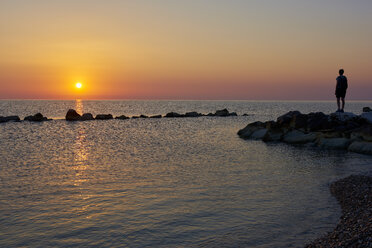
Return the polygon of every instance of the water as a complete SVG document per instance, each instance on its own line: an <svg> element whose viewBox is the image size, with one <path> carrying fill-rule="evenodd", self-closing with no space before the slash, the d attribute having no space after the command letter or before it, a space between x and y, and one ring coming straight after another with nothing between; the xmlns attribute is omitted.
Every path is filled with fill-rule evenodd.
<svg viewBox="0 0 372 248"><path fill-rule="evenodd" d="M333 181L351 174L371 174L372 157L353 153L298 146L242 140L235 133L251 121L273 119L289 110L299 110L305 113L316 111L330 112L335 110L335 102L263 102L241 101L7 101L0 101L0 115L16 114L22 117L40 112L57 120L41 123L0 123L0 247L300 247L313 239L334 228L340 215L340 209L335 199L330 195L328 186ZM108 113L115 115L163 114L173 111L181 113L192 111L208 113L225 107L240 114L247 113L251 116L219 118L213 117L171 119L141 119L98 121L71 123L62 120L68 108L74 108L81 112ZM363 106L372 106L371 102L347 102L347 110L359 114Z"/></svg>

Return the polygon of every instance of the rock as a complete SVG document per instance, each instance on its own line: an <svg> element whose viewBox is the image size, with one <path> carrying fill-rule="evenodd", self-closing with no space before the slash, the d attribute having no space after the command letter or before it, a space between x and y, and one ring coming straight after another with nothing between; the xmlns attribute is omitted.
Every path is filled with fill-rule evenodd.
<svg viewBox="0 0 372 248"><path fill-rule="evenodd" d="M12 121L19 122L20 120L21 119L17 116L8 116L6 117L0 116L0 123Z"/></svg>
<svg viewBox="0 0 372 248"><path fill-rule="evenodd" d="M317 113L312 113L308 114L307 129L307 131L311 131L310 132L328 129L331 129L333 126L327 115L321 112L315 112Z"/></svg>
<svg viewBox="0 0 372 248"><path fill-rule="evenodd" d="M84 113L80 118L79 120L83 121L94 120L94 118L92 114L90 113Z"/></svg>
<svg viewBox="0 0 372 248"><path fill-rule="evenodd" d="M268 130L266 128L263 128L259 129L255 131L251 134L250 138L255 139L263 139L267 133Z"/></svg>
<svg viewBox="0 0 372 248"><path fill-rule="evenodd" d="M149 118L162 118L162 115L152 115L154 116L150 116Z"/></svg>
<svg viewBox="0 0 372 248"><path fill-rule="evenodd" d="M353 119L359 117L353 113L349 112L343 112L345 113L338 112L334 112L336 113L331 113L330 116L331 120L337 121L340 122L346 122Z"/></svg>
<svg viewBox="0 0 372 248"><path fill-rule="evenodd" d="M229 112L227 109L222 109L224 110L218 110L215 112L215 116L224 117L229 116L230 113Z"/></svg>
<svg viewBox="0 0 372 248"><path fill-rule="evenodd" d="M230 116L238 116L236 112L233 112L228 115Z"/></svg>
<svg viewBox="0 0 372 248"><path fill-rule="evenodd" d="M175 112L171 112L169 113L168 113L164 116L167 118L173 118L184 117L184 115L179 114Z"/></svg>
<svg viewBox="0 0 372 248"><path fill-rule="evenodd" d="M106 120L113 119L113 116L110 114L100 114L96 115L95 119L98 120Z"/></svg>
<svg viewBox="0 0 372 248"><path fill-rule="evenodd" d="M358 137L356 138L363 139L365 141L367 141L372 142L372 125L366 125L364 126L363 126L357 130L355 130L352 134L353 137Z"/></svg>
<svg viewBox="0 0 372 248"><path fill-rule="evenodd" d="M211 113L209 113L205 116L210 116L211 117L216 115L212 113Z"/></svg>
<svg viewBox="0 0 372 248"><path fill-rule="evenodd" d="M241 116L250 116L246 113L245 113Z"/></svg>
<svg viewBox="0 0 372 248"><path fill-rule="evenodd" d="M73 109L69 109L67 112L65 117L66 121L76 121L80 120L80 116L81 118L80 114L79 114Z"/></svg>
<svg viewBox="0 0 372 248"><path fill-rule="evenodd" d="M48 119L48 118L43 116L41 113L38 113L32 116L28 116L24 118L25 121L38 122L47 121Z"/></svg>
<svg viewBox="0 0 372 248"><path fill-rule="evenodd" d="M148 118L148 116L144 115L140 115L140 118Z"/></svg>
<svg viewBox="0 0 372 248"><path fill-rule="evenodd" d="M248 124L245 128L244 128L238 131L238 135L242 138L246 138L244 139L250 138L253 133L254 132L260 129L264 129L266 125L265 123L259 121Z"/></svg>
<svg viewBox="0 0 372 248"><path fill-rule="evenodd" d="M116 116L115 119L126 120L126 119L130 119L130 118L124 115L120 115L122 116Z"/></svg>
<svg viewBox="0 0 372 248"><path fill-rule="evenodd" d="M292 128L306 130L307 127L308 115L303 114L299 113L301 114L295 114L293 115L291 120L290 121L290 127Z"/></svg>
<svg viewBox="0 0 372 248"><path fill-rule="evenodd" d="M291 121L294 116L302 114L298 111L291 111L277 118L277 123L282 126L289 125Z"/></svg>
<svg viewBox="0 0 372 248"><path fill-rule="evenodd" d="M350 139L344 138L322 138L318 141L318 145L323 148L340 149L347 149L351 142Z"/></svg>
<svg viewBox="0 0 372 248"><path fill-rule="evenodd" d="M137 119L141 117L138 116L132 116L132 119Z"/></svg>
<svg viewBox="0 0 372 248"><path fill-rule="evenodd" d="M354 152L365 154L367 154L372 155L372 142L358 141L356 141L352 143L351 144L348 148L349 151Z"/></svg>
<svg viewBox="0 0 372 248"><path fill-rule="evenodd" d="M317 135L314 133L307 133L307 134L297 130L294 130L287 133L283 136L283 141L287 143L294 144L302 144L312 142L317 138Z"/></svg>
<svg viewBox="0 0 372 248"><path fill-rule="evenodd" d="M361 118L365 119L368 123L372 123L372 112L365 112L360 115L361 117Z"/></svg>
<svg viewBox="0 0 372 248"><path fill-rule="evenodd" d="M372 109L369 107L363 107L363 112L372 112Z"/></svg>
<svg viewBox="0 0 372 248"><path fill-rule="evenodd" d="M200 113L194 112L187 112L185 115L185 117L197 117L202 116Z"/></svg>

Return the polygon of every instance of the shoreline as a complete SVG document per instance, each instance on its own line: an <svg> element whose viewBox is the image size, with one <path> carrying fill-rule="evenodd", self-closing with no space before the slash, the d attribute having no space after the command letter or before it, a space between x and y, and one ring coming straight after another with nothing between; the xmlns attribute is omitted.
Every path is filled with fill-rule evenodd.
<svg viewBox="0 0 372 248"><path fill-rule="evenodd" d="M330 232L305 245L305 248L339 247L372 247L372 176L352 175L332 183L329 188L331 193L337 200L341 206L342 212L339 222L332 232Z"/></svg>

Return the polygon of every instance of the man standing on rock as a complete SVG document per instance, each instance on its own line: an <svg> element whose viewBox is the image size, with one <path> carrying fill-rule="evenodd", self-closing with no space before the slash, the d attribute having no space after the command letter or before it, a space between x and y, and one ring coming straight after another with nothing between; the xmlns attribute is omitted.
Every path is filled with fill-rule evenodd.
<svg viewBox="0 0 372 248"><path fill-rule="evenodd" d="M344 70L342 69L339 70L339 75L336 80L337 80L336 88L335 93L337 99L337 103L338 109L336 112L340 112L342 113L344 112L345 100L346 91L348 87L347 79L346 76L342 75L344 74ZM342 104L342 108L340 108L340 99L341 97Z"/></svg>

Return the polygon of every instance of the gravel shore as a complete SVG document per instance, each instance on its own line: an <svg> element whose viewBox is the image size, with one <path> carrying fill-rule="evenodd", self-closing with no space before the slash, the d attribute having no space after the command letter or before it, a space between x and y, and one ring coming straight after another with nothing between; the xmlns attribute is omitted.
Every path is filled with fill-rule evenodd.
<svg viewBox="0 0 372 248"><path fill-rule="evenodd" d="M366 176L357 176L353 175L335 182L331 184L330 189L331 192L336 198L340 204L342 209L342 215L338 224L333 231L305 246L306 248L315 247L355 247L372 248L372 177Z"/></svg>

